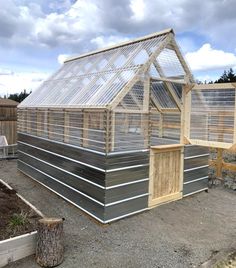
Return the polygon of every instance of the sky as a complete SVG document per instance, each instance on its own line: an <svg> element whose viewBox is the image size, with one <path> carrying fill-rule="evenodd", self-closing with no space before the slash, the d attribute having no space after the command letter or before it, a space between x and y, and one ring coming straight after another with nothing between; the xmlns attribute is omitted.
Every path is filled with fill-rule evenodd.
<svg viewBox="0 0 236 268"><path fill-rule="evenodd" d="M80 54L127 40L142 36L168 28L173 28L175 32L177 41L196 79L203 81L216 80L226 69L233 68L236 72L236 38L235 31L236 27L235 0L192 0L77 0L0 0L0 96L7 95L25 90L30 91L38 87L43 81L60 67L66 57Z"/></svg>

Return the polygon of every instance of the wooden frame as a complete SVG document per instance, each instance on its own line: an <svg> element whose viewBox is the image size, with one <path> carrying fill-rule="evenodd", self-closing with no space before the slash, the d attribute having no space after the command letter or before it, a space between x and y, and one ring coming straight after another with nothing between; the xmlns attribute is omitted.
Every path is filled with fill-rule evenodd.
<svg viewBox="0 0 236 268"><path fill-rule="evenodd" d="M192 84L186 85L183 89L183 94L184 108L183 115L181 120L182 126L183 131L181 140L186 144L189 143L195 145L211 147L226 149L236 150L236 85L233 83L221 83L217 84L202 84L198 85L196 84ZM234 117L234 126L232 130L233 132L233 138L232 143L222 142L218 141L204 140L194 138L191 138L190 128L191 108L191 92L194 90L226 90L229 89L235 89L235 96L234 113L233 111ZM218 137L221 137L223 134L223 132L221 134L221 129L218 125L217 131L218 129ZM223 118L226 114L223 110L222 114ZM220 112L215 113L217 116L221 115ZM211 132L211 129L207 130ZM205 112L206 110L207 112L207 106L206 108ZM226 113L229 114L229 112Z"/></svg>

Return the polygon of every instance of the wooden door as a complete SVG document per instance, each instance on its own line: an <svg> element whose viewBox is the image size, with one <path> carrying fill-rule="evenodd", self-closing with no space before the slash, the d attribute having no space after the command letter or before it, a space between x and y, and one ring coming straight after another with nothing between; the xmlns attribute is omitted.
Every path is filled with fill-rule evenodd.
<svg viewBox="0 0 236 268"><path fill-rule="evenodd" d="M167 145L155 146L151 148L150 157L150 169L149 196L149 207L153 207L163 203L169 202L175 200L182 198L183 180L183 146L179 144L172 145Z"/></svg>

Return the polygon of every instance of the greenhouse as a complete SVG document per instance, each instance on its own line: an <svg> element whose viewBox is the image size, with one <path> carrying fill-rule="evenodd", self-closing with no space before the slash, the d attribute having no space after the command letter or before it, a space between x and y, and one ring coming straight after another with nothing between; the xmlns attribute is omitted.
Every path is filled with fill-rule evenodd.
<svg viewBox="0 0 236 268"><path fill-rule="evenodd" d="M217 114L214 120L210 109L208 116L206 107L210 107L208 94L195 89L193 77L185 61L175 40L173 30L169 29L164 31L79 56L67 59L62 67L18 106L18 132L19 154L18 169L103 223L110 222L145 210L160 204L174 200L207 189L208 171L208 141L215 138L214 142L228 144L229 132L235 131L223 125L228 132L219 138L208 125L209 117L212 121L217 120ZM225 111L227 104L213 102L221 112ZM228 102L233 98L234 86L228 92ZM202 118L199 124L193 123L196 117ZM198 136L198 131L203 128L205 132ZM228 121L231 125L234 118L229 116ZM204 106L206 113L199 112ZM192 92L198 92L191 99ZM235 108L232 102L233 113Z"/></svg>

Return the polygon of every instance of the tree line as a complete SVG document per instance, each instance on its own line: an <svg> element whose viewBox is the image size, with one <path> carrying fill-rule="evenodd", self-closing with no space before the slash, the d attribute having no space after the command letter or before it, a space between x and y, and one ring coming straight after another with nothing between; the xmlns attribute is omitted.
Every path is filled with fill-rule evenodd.
<svg viewBox="0 0 236 268"><path fill-rule="evenodd" d="M10 99L20 103L21 102L28 96L31 94L31 90L28 94L25 89L24 91L23 91L19 93L10 94L8 97L8 99Z"/></svg>
<svg viewBox="0 0 236 268"><path fill-rule="evenodd" d="M231 67L228 71L224 70L223 74L215 81L211 81L207 82L206 81L202 82L203 81L197 81L198 84L206 84L221 83L225 83L236 82L236 75Z"/></svg>

